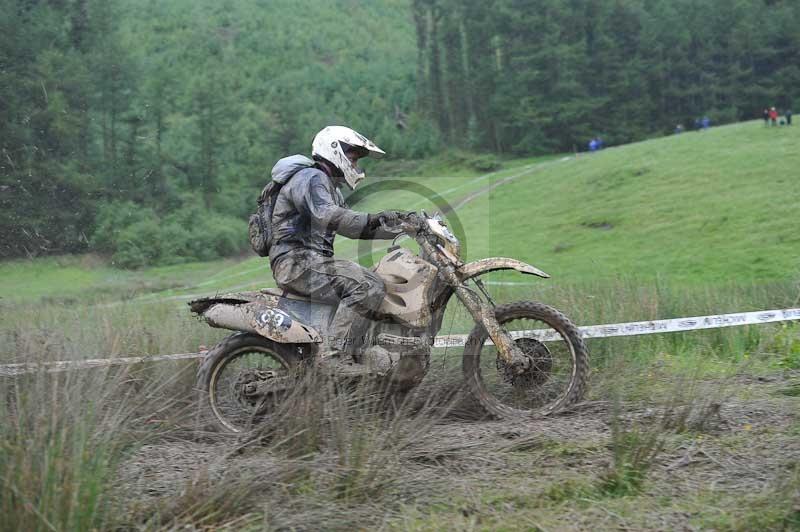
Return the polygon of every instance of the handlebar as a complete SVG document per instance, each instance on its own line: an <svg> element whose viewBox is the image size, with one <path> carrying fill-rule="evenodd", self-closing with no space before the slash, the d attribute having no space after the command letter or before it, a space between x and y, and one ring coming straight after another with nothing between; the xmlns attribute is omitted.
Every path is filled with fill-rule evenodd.
<svg viewBox="0 0 800 532"><path fill-rule="evenodd" d="M398 213L398 220L396 224L388 225L386 217L379 217L381 228L388 232L397 233L401 232L412 235L419 231L423 225L423 219L414 212L410 212L406 213Z"/></svg>

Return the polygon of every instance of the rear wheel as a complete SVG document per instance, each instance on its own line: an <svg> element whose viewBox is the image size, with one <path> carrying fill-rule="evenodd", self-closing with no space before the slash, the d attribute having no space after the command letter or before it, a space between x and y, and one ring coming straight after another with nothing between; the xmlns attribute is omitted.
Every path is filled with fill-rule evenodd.
<svg viewBox="0 0 800 532"><path fill-rule="evenodd" d="M488 335L483 327L476 326L470 334L464 351L463 370L468 388L488 413L499 418L517 418L551 414L578 401L583 397L589 372L588 351L578 329L558 310L540 303L529 301L523 301L496 306L496 319L511 334L517 346L530 360L530 367L521 374L517 374L500 357L494 345L487 343Z"/></svg>
<svg viewBox="0 0 800 532"><path fill-rule="evenodd" d="M255 423L263 421L289 396L300 364L300 358L293 346L276 343L261 336L249 333L237 333L228 337L208 352L198 372L197 381L201 396L200 403L201 414L204 420L227 432L237 433L247 430Z"/></svg>

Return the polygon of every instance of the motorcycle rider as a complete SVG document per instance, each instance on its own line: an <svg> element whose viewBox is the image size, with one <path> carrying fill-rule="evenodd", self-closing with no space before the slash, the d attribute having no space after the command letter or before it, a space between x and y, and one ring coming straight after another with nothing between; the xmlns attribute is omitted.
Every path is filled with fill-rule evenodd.
<svg viewBox="0 0 800 532"><path fill-rule="evenodd" d="M354 325L365 322L357 318L378 309L385 295L385 288L382 280L372 272L353 262L333 257L333 244L336 233L355 239L390 239L396 235L381 228L381 220L392 223L397 221L400 211L385 211L375 214L366 214L349 209L340 190L344 183L353 191L366 174L358 165L358 160L366 156L381 157L386 153L368 139L352 129L341 126L327 126L318 133L312 141L312 160L300 154L280 159L272 170L272 179L283 186L277 196L272 217L272 244L269 255L272 273L279 288L293 293L339 305L318 354L318 365L340 374L362 374L367 372L366 366L355 364L347 348L363 337L364 329Z"/></svg>

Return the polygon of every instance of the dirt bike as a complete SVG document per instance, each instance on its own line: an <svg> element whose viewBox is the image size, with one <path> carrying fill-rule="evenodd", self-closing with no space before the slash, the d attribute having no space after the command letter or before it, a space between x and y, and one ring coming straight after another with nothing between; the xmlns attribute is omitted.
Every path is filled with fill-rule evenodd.
<svg viewBox="0 0 800 532"><path fill-rule="evenodd" d="M488 414L501 418L520 418L551 414L581 399L589 372L588 351L578 330L564 314L547 305L529 300L496 305L480 276L503 269L545 278L550 276L531 265L509 258L488 258L465 264L460 257L460 243L441 218L423 213L403 215L393 228L382 222L384 229L415 239L419 254L396 244L397 238L373 270L385 283L386 295L377 313L364 318L367 332L362 342L350 344L351 354L356 362L369 365L377 376L395 389L407 391L417 385L427 373L434 345L463 344L462 369L467 388ZM303 367L311 367L327 327L336 310L336 305L273 288L197 299L189 303L191 310L212 326L237 331L207 352L197 375L203 410L225 431L240 432L270 413L290 392ZM465 306L474 327L467 337L435 339L441 328L447 304L453 295Z"/></svg>

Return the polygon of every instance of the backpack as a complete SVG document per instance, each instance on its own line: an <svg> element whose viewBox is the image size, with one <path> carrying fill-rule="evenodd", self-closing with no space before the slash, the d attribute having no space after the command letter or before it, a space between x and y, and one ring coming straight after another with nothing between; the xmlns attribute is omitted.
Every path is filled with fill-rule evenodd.
<svg viewBox="0 0 800 532"><path fill-rule="evenodd" d="M262 257L268 257L272 242L272 216L277 197L283 185L274 181L270 181L263 189L258 200L258 205L256 213L252 214L249 219L249 238L251 246L255 253Z"/></svg>

